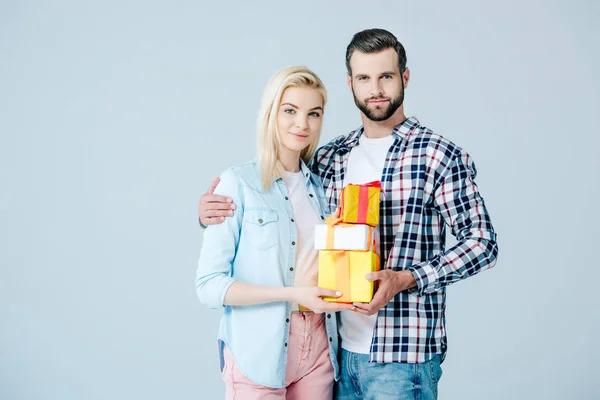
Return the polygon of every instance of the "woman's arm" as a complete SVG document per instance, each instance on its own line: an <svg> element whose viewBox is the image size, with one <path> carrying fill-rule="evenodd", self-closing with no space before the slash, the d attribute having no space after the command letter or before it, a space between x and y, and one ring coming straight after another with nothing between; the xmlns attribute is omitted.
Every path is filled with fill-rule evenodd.
<svg viewBox="0 0 600 400"><path fill-rule="evenodd" d="M257 285L234 280L230 274L239 241L242 223L243 195L239 187L237 178L231 170L227 170L221 176L219 184L215 190L215 194L230 197L237 206L233 217L227 218L223 223L209 226L204 233L202 247L198 264L196 283L197 293L201 302L212 308L219 308L225 305L234 306L241 306L285 301L301 304L315 312L332 312L348 309L353 306L349 304L330 303L323 300L321 296L337 297L342 294L331 290L314 287L273 287Z"/></svg>
<svg viewBox="0 0 600 400"><path fill-rule="evenodd" d="M262 286L236 281L228 288L224 301L224 305L240 306L285 301L300 304L314 312L333 312L350 309L352 304L330 303L323 300L322 296L333 297L339 297L342 293L332 290L315 287L276 287Z"/></svg>
<svg viewBox="0 0 600 400"><path fill-rule="evenodd" d="M227 218L223 223L209 226L204 232L202 245L199 258L196 279L196 291L201 302L211 308L219 308L223 306L225 295L231 285L235 282L230 274L240 236L240 231L242 223L242 212L240 206L234 212L233 217ZM222 174L219 183L215 189L215 194L226 196L235 200L238 205L242 204L242 195L239 187L238 179L230 168Z"/></svg>

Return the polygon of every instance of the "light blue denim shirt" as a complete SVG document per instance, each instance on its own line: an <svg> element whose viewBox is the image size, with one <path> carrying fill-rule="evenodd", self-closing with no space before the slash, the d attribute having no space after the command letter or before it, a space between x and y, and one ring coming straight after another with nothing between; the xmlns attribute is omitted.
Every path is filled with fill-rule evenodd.
<svg viewBox="0 0 600 400"><path fill-rule="evenodd" d="M281 287L294 285L297 232L287 187L282 179L275 180L267 190L262 189L259 165L256 160L230 168L222 174L215 193L232 198L237 207L233 217L226 218L223 223L210 226L205 230L198 265L196 283L198 297L201 302L212 308L222 308L227 289L236 281L259 285ZM219 329L219 345L222 370L223 366L223 345L227 346L240 370L251 380L260 385L276 388L284 387L287 358L287 347L292 309L290 301L248 306L225 306ZM320 180L302 163L301 167L310 202L323 221L329 212ZM329 355L334 368L335 380L339 378L337 359L338 338L335 314L329 313L324 316L329 343Z"/></svg>

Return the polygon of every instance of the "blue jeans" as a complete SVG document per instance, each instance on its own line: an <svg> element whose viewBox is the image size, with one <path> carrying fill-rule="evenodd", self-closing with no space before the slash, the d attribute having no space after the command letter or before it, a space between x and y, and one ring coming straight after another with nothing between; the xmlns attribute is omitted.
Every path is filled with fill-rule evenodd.
<svg viewBox="0 0 600 400"><path fill-rule="evenodd" d="M369 363L369 355L350 352L342 349L341 354L340 370L341 376L336 385L336 400L436 400L438 383L442 374L439 355L424 363L418 364L394 363Z"/></svg>

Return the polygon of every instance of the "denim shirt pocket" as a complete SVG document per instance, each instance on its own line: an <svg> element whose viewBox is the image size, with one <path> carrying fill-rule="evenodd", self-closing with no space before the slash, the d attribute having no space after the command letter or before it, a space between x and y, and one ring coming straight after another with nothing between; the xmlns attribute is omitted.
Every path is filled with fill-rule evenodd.
<svg viewBox="0 0 600 400"><path fill-rule="evenodd" d="M247 208L244 210L243 223L241 234L241 239L245 239L249 245L258 249L263 250L268 249L278 244L279 239L278 224L278 215L277 210L265 208Z"/></svg>

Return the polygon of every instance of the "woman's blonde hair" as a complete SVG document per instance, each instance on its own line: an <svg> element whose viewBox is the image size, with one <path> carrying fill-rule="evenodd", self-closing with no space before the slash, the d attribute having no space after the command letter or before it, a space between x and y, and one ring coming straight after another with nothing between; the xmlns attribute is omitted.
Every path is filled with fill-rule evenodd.
<svg viewBox="0 0 600 400"><path fill-rule="evenodd" d="M277 116L280 104L284 91L290 87L306 87L316 89L322 97L324 109L327 96L324 84L316 74L304 66L290 66L282 69L275 73L264 90L257 122L258 146L258 157L261 175L261 182L264 189L268 188L274 180L282 176L283 168L278 159L280 141L277 126ZM307 165L311 160L318 146L321 134L320 129L311 144L301 151L301 158Z"/></svg>

